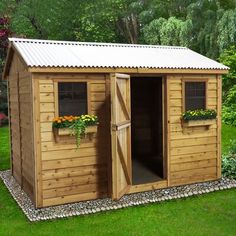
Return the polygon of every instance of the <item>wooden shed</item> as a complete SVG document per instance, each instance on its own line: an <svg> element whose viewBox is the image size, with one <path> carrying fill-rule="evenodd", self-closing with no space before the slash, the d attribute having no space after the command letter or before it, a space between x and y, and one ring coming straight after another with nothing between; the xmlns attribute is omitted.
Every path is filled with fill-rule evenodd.
<svg viewBox="0 0 236 236"><path fill-rule="evenodd" d="M110 197L115 200L126 194L217 179L221 177L221 75L227 73L229 68L184 47L71 42L61 41L35 40L11 38L3 77L8 80L11 150L11 170L14 177L34 203L37 208L106 197ZM54 117L76 112L80 114L94 114L98 116L99 122L97 133L91 138L83 138L79 148L76 147L75 138L68 135L62 136L56 141L51 124ZM213 109L218 113L215 119L189 123L183 122L182 112L196 109Z"/></svg>

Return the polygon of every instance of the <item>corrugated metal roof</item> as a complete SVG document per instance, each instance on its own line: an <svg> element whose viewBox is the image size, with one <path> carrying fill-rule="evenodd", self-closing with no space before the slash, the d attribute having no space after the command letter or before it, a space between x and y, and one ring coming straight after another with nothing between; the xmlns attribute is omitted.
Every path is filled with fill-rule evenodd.
<svg viewBox="0 0 236 236"><path fill-rule="evenodd" d="M37 40L14 38L10 38L10 40L19 52L29 67L102 67L125 68L149 68L168 69L166 68L175 69L211 69L228 70L229 68L217 62L199 54L185 47L166 46L146 45L121 44L101 43L91 43L79 42L61 41L41 40Z"/></svg>

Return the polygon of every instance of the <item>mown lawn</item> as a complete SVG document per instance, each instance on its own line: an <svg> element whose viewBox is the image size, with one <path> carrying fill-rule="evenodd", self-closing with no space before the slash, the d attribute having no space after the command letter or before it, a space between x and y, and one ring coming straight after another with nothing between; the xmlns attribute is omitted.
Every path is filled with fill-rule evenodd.
<svg viewBox="0 0 236 236"><path fill-rule="evenodd" d="M1 127L0 130L0 170L10 169L9 153L10 154L9 146L10 148L9 139L9 131L8 127Z"/></svg>
<svg viewBox="0 0 236 236"><path fill-rule="evenodd" d="M204 235L213 236L219 236L223 235L227 236L236 235L236 190L227 190L189 198L169 201L158 204L151 204L102 213L92 215L73 217L65 219L55 220L44 222L30 223L26 218L8 192L3 184L0 181L0 236L35 235L95 235L184 235L199 236ZM8 127L0 128L0 169L5 169L9 168L9 158ZM228 148L228 140L236 137L236 129L228 126L223 126L222 139L222 149L225 153Z"/></svg>
<svg viewBox="0 0 236 236"><path fill-rule="evenodd" d="M236 127L229 126L229 125L222 124L222 154L227 153L230 142L230 140L232 140L236 139Z"/></svg>

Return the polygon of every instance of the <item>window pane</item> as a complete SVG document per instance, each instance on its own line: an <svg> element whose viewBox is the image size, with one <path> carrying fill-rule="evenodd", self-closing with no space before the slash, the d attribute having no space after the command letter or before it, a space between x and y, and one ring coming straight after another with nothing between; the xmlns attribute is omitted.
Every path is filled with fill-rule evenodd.
<svg viewBox="0 0 236 236"><path fill-rule="evenodd" d="M202 109L206 109L205 105L206 101L205 92L206 87L206 83L204 82L185 82L185 110L191 110Z"/></svg>
<svg viewBox="0 0 236 236"><path fill-rule="evenodd" d="M58 88L59 96L58 94L59 100L59 116L68 115L76 115L87 114L87 86L86 82L62 82L58 83Z"/></svg>

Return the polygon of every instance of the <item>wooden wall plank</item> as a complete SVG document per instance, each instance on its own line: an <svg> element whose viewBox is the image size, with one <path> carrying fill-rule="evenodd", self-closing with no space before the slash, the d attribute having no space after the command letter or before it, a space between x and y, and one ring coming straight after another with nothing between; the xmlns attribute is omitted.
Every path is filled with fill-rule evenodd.
<svg viewBox="0 0 236 236"><path fill-rule="evenodd" d="M215 159L217 158L217 154L216 151L212 151L214 152L206 152L191 154L186 154L182 155L172 156L171 161L172 164L179 163L191 162L204 160Z"/></svg>
<svg viewBox="0 0 236 236"><path fill-rule="evenodd" d="M167 186L170 186L170 167L171 155L170 151L171 145L170 138L171 140L170 125L170 109L172 105L171 103L170 96L170 90L171 76L168 75L166 78L166 91L165 89L166 95L166 117L167 121L166 130L166 170L167 182ZM180 99L180 104L182 104L181 101Z"/></svg>
<svg viewBox="0 0 236 236"><path fill-rule="evenodd" d="M222 101L222 80L221 76L218 75L217 78L217 178L221 178L221 119Z"/></svg>
<svg viewBox="0 0 236 236"><path fill-rule="evenodd" d="M92 183L90 184L78 185L66 187L57 188L44 190L44 199L48 199L53 198L62 197L70 195L80 194L82 193L99 192L97 191L106 193L107 191L107 182L102 182L100 183Z"/></svg>
<svg viewBox="0 0 236 236"><path fill-rule="evenodd" d="M187 170L191 170L196 169L210 167L215 167L217 159L215 158L216 159L211 159L201 160L190 162L179 163L173 164L172 162L171 167L171 172L175 172Z"/></svg>
<svg viewBox="0 0 236 236"><path fill-rule="evenodd" d="M43 182L43 190L47 189L51 189L63 187L82 185L96 183L106 181L106 175L104 171L103 172L99 172L99 170L96 175L90 175L92 174L81 176L73 176L66 178L55 179L45 180Z"/></svg>
<svg viewBox="0 0 236 236"><path fill-rule="evenodd" d="M184 93L182 85L182 81L187 79L191 80L202 79L207 80L208 85L207 98L208 102L207 107L213 109L218 109L217 104L218 91L216 75L207 76L209 75L179 75L175 76L171 75L170 78L169 89L171 94L169 97L169 110L170 116L169 120L170 134L170 139L169 143L170 149L170 185L178 185L203 181L216 178L217 154L217 149L219 137L218 128L219 126L217 121L208 129L204 127L195 127L183 128L181 118L183 110L184 111L183 107L184 103L182 101Z"/></svg>
<svg viewBox="0 0 236 236"><path fill-rule="evenodd" d="M64 75L59 75L53 74L44 76L36 74L35 77L39 84L39 106L38 110L40 123L38 124L41 156L38 160L41 164L42 172L40 172L41 180L41 204L43 205L51 203L51 199L60 199L58 204L65 203L68 201L79 201L81 194L87 195L87 199L90 199L91 194L95 191L102 196L107 194L108 188L107 179L108 181L107 170L107 157L109 154L106 147L107 141L103 141L110 138L109 131L103 127L109 127L109 115L106 107L110 102L106 94L105 75ZM74 137L64 137L62 142L55 142L54 136L52 130L52 121L54 117L58 115L58 104L57 83L62 81L71 82L87 82L89 113L98 115L99 121L98 133L95 135L93 140L85 142L82 141L78 150L76 146ZM92 185L90 191L88 187L78 186L78 183L85 184L91 182ZM66 189L67 193L63 193Z"/></svg>
<svg viewBox="0 0 236 236"><path fill-rule="evenodd" d="M33 104L33 112L34 130L34 134L33 132L35 143L34 153L35 157L35 178L36 202L36 207L42 207L43 205L42 181L42 170L41 151L41 147L40 142L41 144L40 127L40 93L39 82L36 76L34 75L33 74L32 83Z"/></svg>
<svg viewBox="0 0 236 236"><path fill-rule="evenodd" d="M63 159L80 157L93 156L98 154L98 152L96 148L80 148L79 150L75 149L69 150L60 150L52 151L42 152L42 161L53 160L58 160ZM106 149L102 152L105 154Z"/></svg>
<svg viewBox="0 0 236 236"><path fill-rule="evenodd" d="M43 205L44 207L49 206L58 205L62 204L75 202L89 200L96 199L104 197L108 196L107 195L107 193L99 192L88 192L90 193L85 193L75 194L64 196L54 198L44 199L43 201Z"/></svg>
<svg viewBox="0 0 236 236"><path fill-rule="evenodd" d="M43 180L55 179L69 177L88 175L94 175L99 171L106 171L106 165L89 165L87 166L79 166L68 168L55 169L51 170L47 170L43 171Z"/></svg>
<svg viewBox="0 0 236 236"><path fill-rule="evenodd" d="M77 166L97 165L102 164L106 164L106 160L105 157L98 156L100 157L94 156L87 156L89 157L85 157L71 158L62 160L44 161L42 163L42 170L51 170L63 168L69 168Z"/></svg>
<svg viewBox="0 0 236 236"><path fill-rule="evenodd" d="M216 166L211 167L207 167L208 166L204 167L198 168L187 170L171 172L171 179L185 178L189 178L191 179L192 177L196 178L196 176L210 175L213 176L214 174L216 178Z"/></svg>
<svg viewBox="0 0 236 236"><path fill-rule="evenodd" d="M17 54L14 53L9 74L8 82L9 88L9 106L10 110L9 114L10 118L11 147L12 165L12 171L13 175L17 175L16 179L21 186L23 190L27 193L34 203L35 197L34 172L34 163L32 129L33 129L32 120L32 104L31 81L31 74L27 70L27 69L20 59Z"/></svg>

